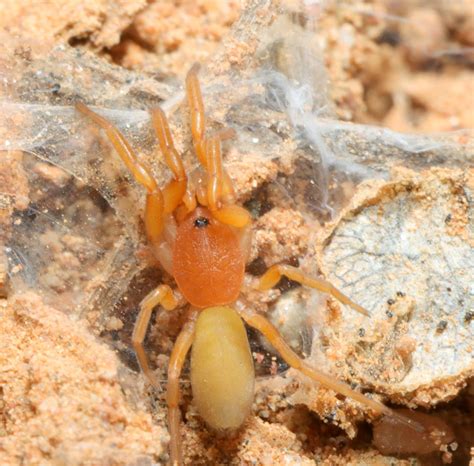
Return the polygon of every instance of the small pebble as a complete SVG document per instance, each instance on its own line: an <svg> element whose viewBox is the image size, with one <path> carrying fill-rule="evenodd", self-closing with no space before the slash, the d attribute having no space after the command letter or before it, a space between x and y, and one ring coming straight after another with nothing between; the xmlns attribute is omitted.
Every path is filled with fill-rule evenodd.
<svg viewBox="0 0 474 466"><path fill-rule="evenodd" d="M446 320L441 320L438 324L436 329L438 333L442 333L447 327L448 323Z"/></svg>
<svg viewBox="0 0 474 466"><path fill-rule="evenodd" d="M121 320L116 317L111 317L108 321L106 325L107 329L111 331L116 331L122 329L124 324L123 323Z"/></svg>

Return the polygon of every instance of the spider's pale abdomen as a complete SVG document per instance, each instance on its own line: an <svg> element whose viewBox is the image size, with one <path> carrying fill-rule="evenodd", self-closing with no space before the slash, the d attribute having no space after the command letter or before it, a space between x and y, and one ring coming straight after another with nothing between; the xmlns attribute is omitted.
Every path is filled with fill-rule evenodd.
<svg viewBox="0 0 474 466"><path fill-rule="evenodd" d="M228 307L212 307L202 311L197 320L191 356L191 379L194 402L200 415L211 427L221 430L229 429L234 430L240 427L250 411L252 405L254 393L254 365L246 332L242 320L235 310Z"/></svg>
<svg viewBox="0 0 474 466"><path fill-rule="evenodd" d="M233 303L238 297L243 281L245 265L245 255L242 251L239 240L232 228L215 220L209 210L199 207L185 218L178 228L173 250L173 275L180 290L188 302L200 308Z"/></svg>

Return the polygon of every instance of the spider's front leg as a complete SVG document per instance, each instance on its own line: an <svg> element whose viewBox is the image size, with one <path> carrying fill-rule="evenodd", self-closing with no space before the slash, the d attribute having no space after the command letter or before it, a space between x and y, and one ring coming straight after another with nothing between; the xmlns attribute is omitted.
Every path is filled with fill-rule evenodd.
<svg viewBox="0 0 474 466"><path fill-rule="evenodd" d="M206 166L206 159L203 144L205 136L205 119L204 106L199 81L197 75L200 67L199 64L195 63L188 72L186 78L186 91L188 103L190 109L191 123L191 130L196 154L200 162L204 166Z"/></svg>
<svg viewBox="0 0 474 466"><path fill-rule="evenodd" d="M222 164L221 142L218 136L213 136L207 140L206 147L206 154L208 178L207 197L209 207L214 217L221 222L238 228L242 228L250 224L251 220L250 214L245 208L233 203L224 204L222 201L226 187L226 182L225 173ZM228 182L230 183L230 177Z"/></svg>
<svg viewBox="0 0 474 466"><path fill-rule="evenodd" d="M132 148L124 136L113 124L103 117L92 110L83 103L76 103L76 109L88 117L103 129L122 160L134 177L136 181L144 187L147 191L145 211L145 226L148 239L153 244L159 244L164 226L164 200L163 195L149 167L142 161L140 161Z"/></svg>
<svg viewBox="0 0 474 466"><path fill-rule="evenodd" d="M156 108L151 111L153 124L156 132L161 150L164 155L166 163L174 175L174 180L171 180L163 190L164 204L164 213L169 214L174 211L184 198L187 186L187 178L181 157L175 148L172 135L169 126L168 121L165 114L161 108Z"/></svg>
<svg viewBox="0 0 474 466"><path fill-rule="evenodd" d="M224 223L239 227L250 222L250 217L240 206L234 205L235 194L230 176L222 165L221 142L235 136L235 131L230 128L222 129L210 137L205 137L205 115L201 89L197 75L199 70L199 65L195 64L189 71L186 78L186 92L191 118L191 127L195 151L199 161L207 172L209 180L205 204L209 206L211 210L221 216L220 220ZM222 200L226 205L222 206Z"/></svg>

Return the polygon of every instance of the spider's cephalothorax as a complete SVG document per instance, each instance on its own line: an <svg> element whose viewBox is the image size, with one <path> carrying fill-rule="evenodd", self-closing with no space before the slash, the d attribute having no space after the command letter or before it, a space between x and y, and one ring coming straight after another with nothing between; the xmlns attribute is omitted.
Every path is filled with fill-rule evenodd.
<svg viewBox="0 0 474 466"><path fill-rule="evenodd" d="M231 304L237 300L243 282L246 258L243 253L239 236L235 229L215 219L207 208L197 207L178 226L173 249L173 275L179 288L186 300L196 307L205 308L210 306Z"/></svg>
<svg viewBox="0 0 474 466"><path fill-rule="evenodd" d="M199 68L195 64L186 77L186 91L191 117L191 127L195 151L201 167L188 178L185 172L182 160L175 148L166 116L159 107L151 111L152 119L166 163L173 174L173 179L161 190L148 167L138 158L124 137L116 127L82 103L77 104L76 108L91 119L105 131L124 163L147 193L144 218L147 237L157 258L165 270L173 276L180 292L191 305L187 319L177 339L169 360L167 395L171 463L175 465L183 463L180 435L179 394L179 377L187 354L192 345L191 379L194 398L199 413L210 426L218 430L239 428L250 411L253 397L254 379L253 363L243 321L260 331L276 349L287 363L318 383L341 394L354 399L380 414L419 430L424 428L418 424L354 390L349 386L307 364L287 345L275 327L266 319L238 300L244 277L244 271L250 245L250 229L251 217L247 211L236 203L231 179L222 165L221 141L233 135L233 130L223 130L206 138L204 109L197 73ZM168 311L176 308L178 301L172 288L161 283L143 299L132 337L132 341L142 370L153 385L158 386L148 363L143 343L153 309L159 305ZM366 310L352 301L328 282L307 276L294 267L278 264L271 267L258 281L257 288L262 290L274 287L283 275L302 284L327 293L364 315L368 315Z"/></svg>

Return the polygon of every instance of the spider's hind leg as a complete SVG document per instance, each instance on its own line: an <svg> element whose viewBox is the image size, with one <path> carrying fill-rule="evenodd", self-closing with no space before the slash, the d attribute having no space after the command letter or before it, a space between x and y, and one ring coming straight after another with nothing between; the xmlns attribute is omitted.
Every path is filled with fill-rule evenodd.
<svg viewBox="0 0 474 466"><path fill-rule="evenodd" d="M194 340L197 312L191 311L187 321L183 327L176 341L171 354L168 367L167 401L168 409L168 426L170 434L170 461L173 466L183 464L180 428L180 422L179 399L180 395L179 384L179 378L188 352Z"/></svg>
<svg viewBox="0 0 474 466"><path fill-rule="evenodd" d="M401 414L397 413L383 404L367 397L361 393L354 390L347 384L340 381L335 378L316 369L307 363L294 352L285 341L273 324L264 317L251 310L240 307L239 313L246 323L257 330L264 335L285 361L292 367L296 369L314 381L329 389L355 400L371 409L380 415L386 416L397 422L407 426L418 432L424 432L425 430L421 424Z"/></svg>
<svg viewBox="0 0 474 466"><path fill-rule="evenodd" d="M173 310L177 305L177 300L173 293L172 289L167 285L159 285L148 294L140 303L140 311L135 324L132 336L132 343L141 369L152 385L159 389L159 385L155 379L149 366L145 350L143 344L146 334L153 309L157 306L160 305L167 310Z"/></svg>

